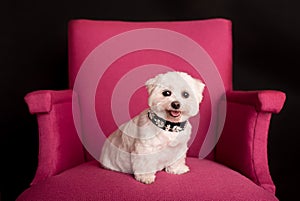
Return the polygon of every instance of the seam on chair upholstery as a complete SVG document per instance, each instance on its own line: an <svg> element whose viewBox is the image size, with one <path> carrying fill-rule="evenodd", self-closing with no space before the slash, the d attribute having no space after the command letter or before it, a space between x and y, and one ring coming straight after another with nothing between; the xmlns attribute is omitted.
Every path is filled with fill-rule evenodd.
<svg viewBox="0 0 300 201"><path fill-rule="evenodd" d="M259 111L258 113L255 109L256 113L254 128L253 133L252 147L251 160L252 166L254 173L254 177L256 178L254 178L258 185L261 186L260 180L258 178L255 165L254 161L255 143L257 133L256 129L257 131L257 124L259 115Z"/></svg>

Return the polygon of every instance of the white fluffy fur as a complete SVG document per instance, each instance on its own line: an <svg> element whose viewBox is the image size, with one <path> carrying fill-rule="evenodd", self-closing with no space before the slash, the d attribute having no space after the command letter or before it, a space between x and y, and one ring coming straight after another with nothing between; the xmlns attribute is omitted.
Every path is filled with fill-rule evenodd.
<svg viewBox="0 0 300 201"><path fill-rule="evenodd" d="M185 163L186 152L188 148L187 143L190 137L191 131L191 126L188 121L185 128L182 132L170 132L162 130L153 124L149 119L147 113L149 108L128 122L120 126L120 128L110 135L104 144L100 158L100 162L105 168L126 173L134 174L136 180L146 184L154 182L156 172L165 169L166 172L174 174L182 174L188 172L189 168ZM180 122L188 120L188 118L196 115L199 110L199 105L202 100L202 96L205 85L199 80L193 78L188 74L181 72L169 72L164 74L160 74L146 82L146 86L149 94L148 104L150 109L160 117L172 122ZM170 104L175 101L180 102L180 109L174 109ZM171 92L171 96L164 96L163 92L167 90ZM188 97L183 97L183 92L189 93ZM175 116L170 111L174 111L180 114Z"/></svg>

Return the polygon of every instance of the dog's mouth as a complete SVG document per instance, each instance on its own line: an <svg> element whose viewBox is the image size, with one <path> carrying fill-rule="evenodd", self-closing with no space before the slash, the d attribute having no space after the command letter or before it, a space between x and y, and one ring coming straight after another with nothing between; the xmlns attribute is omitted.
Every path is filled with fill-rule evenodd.
<svg viewBox="0 0 300 201"><path fill-rule="evenodd" d="M167 111L170 116L174 118L179 118L181 115L181 111L175 110L169 110Z"/></svg>

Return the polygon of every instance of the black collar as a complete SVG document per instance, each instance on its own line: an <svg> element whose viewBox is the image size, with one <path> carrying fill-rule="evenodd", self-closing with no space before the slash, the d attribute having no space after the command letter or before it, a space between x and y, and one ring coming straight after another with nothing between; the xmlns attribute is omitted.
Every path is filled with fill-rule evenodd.
<svg viewBox="0 0 300 201"><path fill-rule="evenodd" d="M156 115L153 111L149 110L148 113L148 117L151 121L153 124L162 129L166 131L173 132L179 132L184 130L186 125L187 121L181 122L171 122L164 119Z"/></svg>

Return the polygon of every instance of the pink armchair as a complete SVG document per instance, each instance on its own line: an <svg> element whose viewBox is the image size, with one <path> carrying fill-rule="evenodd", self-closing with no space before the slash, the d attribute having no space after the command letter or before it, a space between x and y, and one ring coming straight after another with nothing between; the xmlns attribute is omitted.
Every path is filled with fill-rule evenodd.
<svg viewBox="0 0 300 201"><path fill-rule="evenodd" d="M232 44L231 21L224 19L203 20L174 22L134 22L74 20L69 23L69 77L70 89L59 91L48 90L29 93L25 98L31 113L37 115L39 130L39 160L36 174L29 188L18 197L17 201L32 200L178 200L278 200L275 196L275 187L269 172L267 153L267 143L268 131L271 115L280 112L285 100L285 94L279 91L270 90L260 91L233 91L232 86ZM111 171L101 168L97 160L101 144L99 136L90 138L85 136L100 128L102 134L108 135L118 127L119 123L136 114L147 106L147 96L141 83L156 73L170 69L183 71L200 78L208 85L200 111L200 116L192 120L194 134L189 147L187 163L192 171L182 175L171 175L165 172L159 172L155 183L148 185L142 184L133 179L131 175ZM129 98L123 102L122 97L127 97L126 93L131 93ZM211 123L214 123L214 133L210 133ZM129 113L120 118L114 114ZM192 43L186 46L181 42L185 40ZM93 115L88 112L91 103ZM206 138L210 134L215 134L214 138ZM139 38L134 33L145 34ZM88 88L96 83L93 91ZM94 117L97 121L97 126L93 125ZM198 68L198 61L200 66L206 64L208 66ZM192 52L194 46L198 52ZM137 87L132 92L132 87Z"/></svg>

